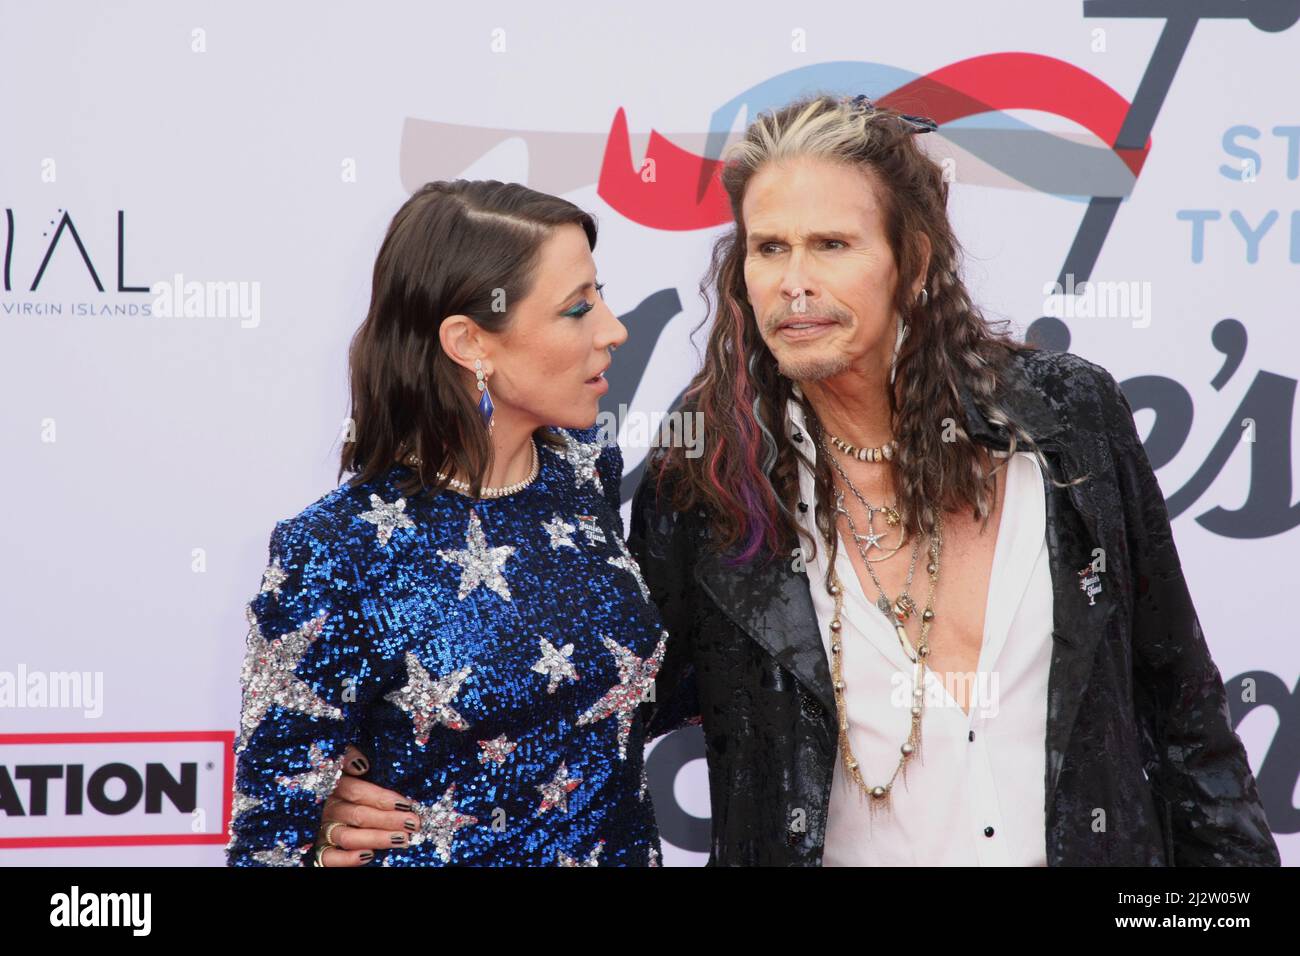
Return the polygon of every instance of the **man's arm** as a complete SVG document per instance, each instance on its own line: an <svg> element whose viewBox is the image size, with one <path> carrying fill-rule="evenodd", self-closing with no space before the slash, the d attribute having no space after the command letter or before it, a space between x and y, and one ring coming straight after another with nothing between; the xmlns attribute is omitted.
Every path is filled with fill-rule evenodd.
<svg viewBox="0 0 1300 956"><path fill-rule="evenodd" d="M1115 379L1102 369L1098 381L1111 416L1110 440L1128 532L1133 575L1133 647L1135 702L1143 731L1154 744L1155 762L1146 768L1151 785L1170 810L1176 866L1280 866L1279 851L1269 829L1243 745L1232 728L1224 685L1209 651L1185 580L1169 521L1166 503L1137 432L1130 405Z"/></svg>

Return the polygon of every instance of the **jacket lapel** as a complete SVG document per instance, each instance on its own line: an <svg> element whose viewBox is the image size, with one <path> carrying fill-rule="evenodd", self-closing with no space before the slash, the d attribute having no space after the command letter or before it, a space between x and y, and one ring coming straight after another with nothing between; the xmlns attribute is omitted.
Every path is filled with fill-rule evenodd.
<svg viewBox="0 0 1300 956"><path fill-rule="evenodd" d="M1081 586L1080 571L1094 562L1094 548L1104 548L1110 519L1093 512L1088 483L1057 489L1050 478L1067 481L1089 472L1099 481L1110 464L1090 442L1067 442L1068 422L1057 411L1041 387L1019 375L1020 363L1014 363L1002 401L1036 441L1050 467L1044 474L1047 540L1053 589L1053 647L1049 674L1046 739L1046 801L1050 807L1083 695L1088 686L1098 646L1107 631L1116 607L1114 600L1115 587L1106 585L1104 574L1099 576L1103 587L1090 597ZM970 436L988 447L1005 451L1010 446L1004 430L993 426L976 407L968 389L963 387L962 394Z"/></svg>
<svg viewBox="0 0 1300 956"><path fill-rule="evenodd" d="M836 712L829 669L809 588L807 575L794 571L792 558L779 558L765 564L755 563L734 568L727 567L722 557L710 552L699 557L695 567L696 580L720 609L820 700L829 715Z"/></svg>

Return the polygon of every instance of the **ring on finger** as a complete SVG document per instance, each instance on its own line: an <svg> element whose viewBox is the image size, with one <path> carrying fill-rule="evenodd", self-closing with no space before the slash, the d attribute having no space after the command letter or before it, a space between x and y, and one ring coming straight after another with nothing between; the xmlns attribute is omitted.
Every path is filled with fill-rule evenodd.
<svg viewBox="0 0 1300 956"><path fill-rule="evenodd" d="M338 845L333 842L332 835L334 828L341 826L349 826L346 824L338 821L334 821L327 824L323 832L324 844L327 847L337 847Z"/></svg>
<svg viewBox="0 0 1300 956"><path fill-rule="evenodd" d="M317 847L315 854L315 858L312 866L324 868L323 855L327 849L332 848L328 845L322 845Z"/></svg>

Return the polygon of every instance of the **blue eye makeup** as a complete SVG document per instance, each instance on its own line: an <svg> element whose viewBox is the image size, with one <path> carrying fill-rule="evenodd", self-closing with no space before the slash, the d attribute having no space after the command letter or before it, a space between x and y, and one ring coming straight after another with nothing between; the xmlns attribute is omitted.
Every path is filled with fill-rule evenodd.
<svg viewBox="0 0 1300 956"><path fill-rule="evenodd" d="M561 314L565 316L576 318L581 318L594 308L594 303L588 302L585 299ZM603 289L606 284L597 282L594 286L603 299Z"/></svg>

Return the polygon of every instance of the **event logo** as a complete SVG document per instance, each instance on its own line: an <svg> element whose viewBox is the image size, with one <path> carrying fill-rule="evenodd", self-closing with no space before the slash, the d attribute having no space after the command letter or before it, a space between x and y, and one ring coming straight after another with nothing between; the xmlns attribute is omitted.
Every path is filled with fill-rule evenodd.
<svg viewBox="0 0 1300 956"><path fill-rule="evenodd" d="M40 734L2 734L0 743L0 848L204 844L224 845L228 838L233 788L233 731L187 732L157 732Z"/></svg>

